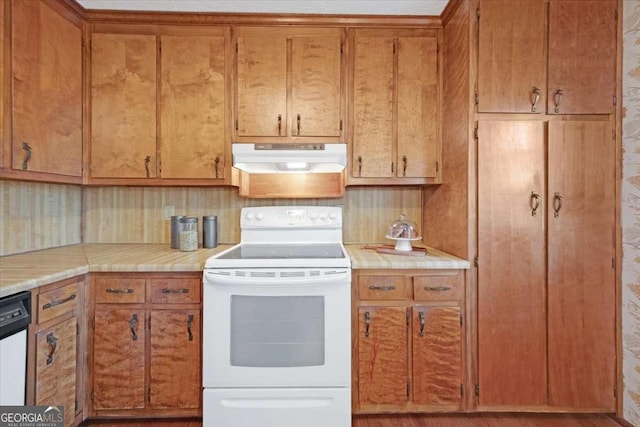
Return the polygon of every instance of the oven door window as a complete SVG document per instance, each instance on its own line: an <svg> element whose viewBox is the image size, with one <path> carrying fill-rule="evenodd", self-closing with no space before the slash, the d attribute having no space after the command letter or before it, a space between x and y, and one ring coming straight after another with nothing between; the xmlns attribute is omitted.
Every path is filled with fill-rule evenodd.
<svg viewBox="0 0 640 427"><path fill-rule="evenodd" d="M231 295L230 354L230 366L255 367L300 367L325 365L325 304L323 296L253 296Z"/></svg>

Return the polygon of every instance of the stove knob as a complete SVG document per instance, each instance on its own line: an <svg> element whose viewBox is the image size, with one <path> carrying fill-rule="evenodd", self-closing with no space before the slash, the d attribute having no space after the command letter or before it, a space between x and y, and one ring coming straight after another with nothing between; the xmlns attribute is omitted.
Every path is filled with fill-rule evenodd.
<svg viewBox="0 0 640 427"><path fill-rule="evenodd" d="M321 221L322 220L326 220L327 218L327 214L326 212L322 212L320 216Z"/></svg>
<svg viewBox="0 0 640 427"><path fill-rule="evenodd" d="M318 216L317 217L317 212L312 211L312 212L309 213L309 219L313 221L315 221L316 220Z"/></svg>
<svg viewBox="0 0 640 427"><path fill-rule="evenodd" d="M329 218L334 221L338 218L338 216L336 212L332 212L329 214Z"/></svg>
<svg viewBox="0 0 640 427"><path fill-rule="evenodd" d="M259 212L259 213L256 214L256 219L259 221L263 219L264 219L264 215L263 214Z"/></svg>
<svg viewBox="0 0 640 427"><path fill-rule="evenodd" d="M245 219L250 220L248 221L252 221L254 218L254 214L250 212L245 215Z"/></svg>

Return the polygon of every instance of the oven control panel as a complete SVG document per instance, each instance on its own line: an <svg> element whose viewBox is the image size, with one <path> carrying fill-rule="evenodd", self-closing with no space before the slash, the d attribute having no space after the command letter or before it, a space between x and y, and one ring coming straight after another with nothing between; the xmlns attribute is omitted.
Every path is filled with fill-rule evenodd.
<svg viewBox="0 0 640 427"><path fill-rule="evenodd" d="M267 207L248 207L242 209L241 218L241 228L252 227L268 227L277 228L302 227L331 226L342 227L342 208L334 206L269 206Z"/></svg>

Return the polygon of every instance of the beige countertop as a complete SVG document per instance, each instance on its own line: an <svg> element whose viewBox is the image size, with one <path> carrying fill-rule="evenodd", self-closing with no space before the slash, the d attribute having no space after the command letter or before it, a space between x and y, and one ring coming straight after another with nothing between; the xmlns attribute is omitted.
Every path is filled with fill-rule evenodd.
<svg viewBox="0 0 640 427"><path fill-rule="evenodd" d="M81 244L0 257L0 297L31 289L90 272L173 272L202 271L208 258L232 246L221 245L213 249L199 249L193 252L183 252L170 248L168 244ZM419 257L381 254L369 249L362 249L364 245L345 245L354 269L469 269L469 262L429 247L426 257Z"/></svg>

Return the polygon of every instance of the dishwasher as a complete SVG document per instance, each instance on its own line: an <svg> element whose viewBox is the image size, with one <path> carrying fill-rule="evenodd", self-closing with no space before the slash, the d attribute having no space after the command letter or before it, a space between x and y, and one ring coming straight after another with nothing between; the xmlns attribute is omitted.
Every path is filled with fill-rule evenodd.
<svg viewBox="0 0 640 427"><path fill-rule="evenodd" d="M27 333L27 328L31 321L31 292L23 292L0 299L0 406L24 406L26 394Z"/></svg>

